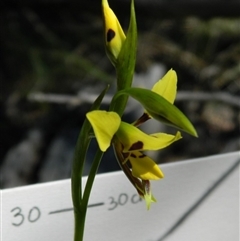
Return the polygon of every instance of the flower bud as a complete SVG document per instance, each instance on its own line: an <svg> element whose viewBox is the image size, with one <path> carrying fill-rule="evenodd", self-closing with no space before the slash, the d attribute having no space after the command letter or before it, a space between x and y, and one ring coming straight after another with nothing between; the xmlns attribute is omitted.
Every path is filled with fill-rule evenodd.
<svg viewBox="0 0 240 241"><path fill-rule="evenodd" d="M126 37L118 20L116 16L112 10L109 6L107 0L102 0L102 4L104 21L104 28L105 26L104 32L105 44L106 48L106 52L111 62L112 62L114 66L116 63L123 44L126 38Z"/></svg>

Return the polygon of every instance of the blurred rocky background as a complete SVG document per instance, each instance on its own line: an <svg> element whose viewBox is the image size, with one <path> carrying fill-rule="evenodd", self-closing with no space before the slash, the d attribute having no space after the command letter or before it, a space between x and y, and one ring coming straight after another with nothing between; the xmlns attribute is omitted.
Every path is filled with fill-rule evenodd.
<svg viewBox="0 0 240 241"><path fill-rule="evenodd" d="M1 85L0 108L0 153L1 189L68 178L70 177L72 160L77 137L86 114L95 98L108 82L113 86L104 100L103 108L107 108L110 99L115 87L115 77L114 70L105 54L103 39L103 28L101 14L101 1L51 0L10 0L6 1L2 0L0 4L0 34L1 38L0 51L0 73ZM164 163L178 161L239 150L240 96L240 20L239 16L240 2L236 0L225 1L217 0L212 1L176 0L171 1L135 0L139 36L136 72L133 85L150 87L171 68L176 69L178 76L178 94L176 104L189 118L197 129L199 135L198 139L185 135L182 140L165 149L154 154L159 163ZM130 1L109 0L109 4L113 8L125 30L128 26ZM98 172L106 172L120 170L111 150L105 155ZM174 134L174 130L152 120L142 126L148 133L164 131ZM136 102L130 100L124 119L130 121L142 114L142 110ZM96 145L93 141L86 163L90 166ZM88 173L88 165L84 173Z"/></svg>

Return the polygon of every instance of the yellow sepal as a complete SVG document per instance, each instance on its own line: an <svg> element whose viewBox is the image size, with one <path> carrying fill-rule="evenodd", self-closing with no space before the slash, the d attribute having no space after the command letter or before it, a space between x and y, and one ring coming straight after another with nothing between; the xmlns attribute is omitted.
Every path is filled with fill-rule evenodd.
<svg viewBox="0 0 240 241"><path fill-rule="evenodd" d="M164 75L165 76L161 79L153 86L152 91L155 92L163 97L171 103L173 104L176 97L177 87L177 75L175 71L171 69Z"/></svg>
<svg viewBox="0 0 240 241"><path fill-rule="evenodd" d="M88 119L91 124L98 143L99 147L101 151L105 152L110 145L112 139L114 135L117 131L120 125L121 121L121 120L118 114L114 112L109 112L97 110L96 111L92 111L86 114L87 119Z"/></svg>

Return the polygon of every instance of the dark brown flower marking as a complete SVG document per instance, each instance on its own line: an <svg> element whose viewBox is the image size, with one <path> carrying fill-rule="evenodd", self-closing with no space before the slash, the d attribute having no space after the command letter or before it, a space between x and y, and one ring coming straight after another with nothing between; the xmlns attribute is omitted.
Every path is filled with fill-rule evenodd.
<svg viewBox="0 0 240 241"><path fill-rule="evenodd" d="M122 151L122 155L124 159L127 159L129 155L129 153L123 153Z"/></svg>
<svg viewBox="0 0 240 241"><path fill-rule="evenodd" d="M134 123L134 127L135 125L136 127L142 124L148 120L152 118L146 113L145 113Z"/></svg>
<svg viewBox="0 0 240 241"><path fill-rule="evenodd" d="M143 149L143 142L142 141L138 141L134 143L133 143L129 150L129 151Z"/></svg>
<svg viewBox="0 0 240 241"><path fill-rule="evenodd" d="M130 156L134 158L136 158L138 157L134 154L132 152Z"/></svg>
<svg viewBox="0 0 240 241"><path fill-rule="evenodd" d="M111 29L110 28L107 32L107 42L110 42L115 36L115 31Z"/></svg>
<svg viewBox="0 0 240 241"><path fill-rule="evenodd" d="M144 154L143 154L139 156L139 158L143 158L147 156Z"/></svg>

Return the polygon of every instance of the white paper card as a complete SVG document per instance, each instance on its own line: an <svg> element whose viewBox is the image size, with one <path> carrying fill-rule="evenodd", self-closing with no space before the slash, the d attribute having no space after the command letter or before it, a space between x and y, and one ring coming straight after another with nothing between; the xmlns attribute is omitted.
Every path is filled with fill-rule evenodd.
<svg viewBox="0 0 240 241"><path fill-rule="evenodd" d="M189 241L224 241L228 240L239 241L239 167L240 157L239 152L229 154L220 155L161 165L165 175L164 180L152 182L153 193L158 202L152 204L150 211L146 210L144 201L140 201L134 189L122 172L116 172L98 175L95 181L89 204L84 240L89 241ZM2 225L1 236L3 241L62 241L73 240L73 217L70 180L59 181L17 188L1 190L1 206Z"/></svg>

